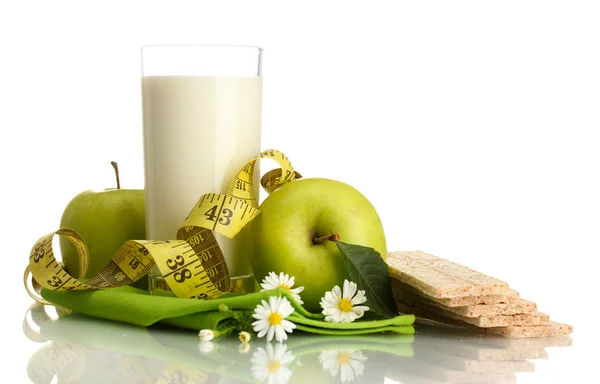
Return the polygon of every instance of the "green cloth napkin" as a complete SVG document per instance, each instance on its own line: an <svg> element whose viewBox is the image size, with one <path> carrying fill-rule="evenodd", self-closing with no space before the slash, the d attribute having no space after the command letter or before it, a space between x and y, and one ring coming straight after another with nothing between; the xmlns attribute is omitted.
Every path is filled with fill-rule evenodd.
<svg viewBox="0 0 600 384"><path fill-rule="evenodd" d="M296 324L298 330L311 333L334 335L352 335L385 332L394 332L400 334L414 334L413 325L415 319L413 315L400 315L391 319L368 321L358 321L344 324L324 322L324 315L308 312L296 302L288 292L282 289L245 294L227 294L218 299L210 300L196 300L175 298L171 292L164 291L151 295L147 291L128 286L123 287L89 291L54 291L42 289L41 296L53 304L90 316L122 322L146 327L155 324L166 324L171 326L196 330L209 329L221 331L248 328L253 319L251 315L258 304L274 295L287 297L296 311L287 319ZM230 311L223 312L218 310L221 304L226 305Z"/></svg>

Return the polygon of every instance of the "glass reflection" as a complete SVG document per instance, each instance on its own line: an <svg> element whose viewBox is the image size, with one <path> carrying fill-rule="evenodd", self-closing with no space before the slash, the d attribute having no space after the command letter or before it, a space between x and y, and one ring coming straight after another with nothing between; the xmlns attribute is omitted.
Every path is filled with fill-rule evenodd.
<svg viewBox="0 0 600 384"><path fill-rule="evenodd" d="M548 358L546 348L571 346L571 337L527 339L508 339L500 337L480 336L461 329L418 326L416 336L382 334L354 336L323 336L295 333L284 343L267 343L262 339L253 338L250 343L240 343L236 337L200 342L196 332L170 328L140 327L56 311L60 316L48 316L41 305L33 305L23 321L23 330L26 336L41 345L28 361L27 372L32 383L142 383L146 384L255 383L281 384L296 383L367 383L371 384L397 381L406 384L451 382L474 383L515 383L519 372L533 372L536 364L531 360Z"/></svg>

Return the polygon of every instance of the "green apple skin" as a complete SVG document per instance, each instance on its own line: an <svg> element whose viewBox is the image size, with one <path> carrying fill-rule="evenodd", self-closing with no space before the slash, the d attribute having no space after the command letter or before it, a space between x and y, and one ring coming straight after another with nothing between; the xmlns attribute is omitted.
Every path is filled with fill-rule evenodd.
<svg viewBox="0 0 600 384"><path fill-rule="evenodd" d="M383 226L378 214L369 200L353 187L338 181L320 178L310 178L290 182L278 189L265 199L260 208L261 213L244 228L242 241L248 248L248 254L254 275L259 282L271 271L278 273L283 272L295 277L295 286L305 286L304 291L300 295L308 311L320 312L320 301L324 294L336 285L342 286L344 279L349 279L342 256L334 241L326 241L320 244L313 244L313 238L337 233L342 242L374 248L385 261L387 255L386 242Z"/></svg>
<svg viewBox="0 0 600 384"><path fill-rule="evenodd" d="M80 276L79 265L79 258L75 248L67 238L60 237L59 242L63 262L68 273L77 278L91 278L107 265L118 249L128 240L145 240L145 221L144 190L128 189L109 189L102 191L87 190L74 197L65 208L59 226L73 229L82 236L89 250L89 266L85 276Z"/></svg>

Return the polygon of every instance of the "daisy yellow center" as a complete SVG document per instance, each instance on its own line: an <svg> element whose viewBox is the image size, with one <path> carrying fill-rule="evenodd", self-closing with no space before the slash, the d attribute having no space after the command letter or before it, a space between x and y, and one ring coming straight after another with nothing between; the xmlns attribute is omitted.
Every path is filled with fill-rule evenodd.
<svg viewBox="0 0 600 384"><path fill-rule="evenodd" d="M288 291L289 292L291 292L290 287L290 286L284 284L280 284L279 287L284 289Z"/></svg>
<svg viewBox="0 0 600 384"><path fill-rule="evenodd" d="M353 308L353 306L350 300L345 298L341 298L338 304L338 307L341 312L351 312Z"/></svg>
<svg viewBox="0 0 600 384"><path fill-rule="evenodd" d="M340 365L345 365L350 363L351 357L349 353L347 352L342 352L338 354L337 361Z"/></svg>
<svg viewBox="0 0 600 384"><path fill-rule="evenodd" d="M279 361L277 360L270 360L267 364L267 370L271 373L277 372L280 369L281 365Z"/></svg>
<svg viewBox="0 0 600 384"><path fill-rule="evenodd" d="M271 312L268 317L268 321L271 326L279 325L282 322L283 318L278 312Z"/></svg>

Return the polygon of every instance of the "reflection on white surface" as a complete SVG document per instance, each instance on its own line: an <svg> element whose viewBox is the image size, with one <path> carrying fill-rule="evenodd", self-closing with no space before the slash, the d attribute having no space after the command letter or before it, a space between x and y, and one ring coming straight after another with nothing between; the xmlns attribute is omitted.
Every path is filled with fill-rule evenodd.
<svg viewBox="0 0 600 384"><path fill-rule="evenodd" d="M267 383L275 384L292 383L387 383L400 382L405 384L468 383L516 383L522 372L536 376L534 359L547 359L546 347L570 347L570 337L534 339L507 339L499 337L479 336L463 330L419 326L415 336L396 335L320 336L295 333L284 343L267 343L262 339L253 338L250 343L240 343L237 337L200 342L197 332L169 328L139 327L61 312L60 318L53 318L46 313L43 306L33 306L23 322L23 330L29 339L40 344L40 348L31 356L27 365L27 374L31 382L43 384L56 383L142 383L146 384Z"/></svg>
<svg viewBox="0 0 600 384"><path fill-rule="evenodd" d="M295 358L292 352L287 350L287 345L278 343L274 347L272 343L267 343L266 350L260 347L253 353L251 360L252 366L251 368L253 376L261 382L266 382L269 384L286 384L289 380L292 374L292 370L288 366L293 362Z"/></svg>
<svg viewBox="0 0 600 384"><path fill-rule="evenodd" d="M350 382L354 381L356 377L362 375L365 366L363 362L369 359L365 356L364 356L361 350L351 349L336 349L323 351L319 355L319 360L322 366L326 371L327 369L333 378L341 371L340 376L342 383Z"/></svg>
<svg viewBox="0 0 600 384"><path fill-rule="evenodd" d="M200 341L198 347L199 351L203 353L208 353L213 351L215 347L213 342L211 341Z"/></svg>

